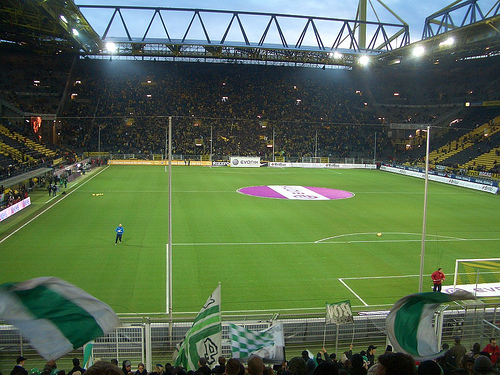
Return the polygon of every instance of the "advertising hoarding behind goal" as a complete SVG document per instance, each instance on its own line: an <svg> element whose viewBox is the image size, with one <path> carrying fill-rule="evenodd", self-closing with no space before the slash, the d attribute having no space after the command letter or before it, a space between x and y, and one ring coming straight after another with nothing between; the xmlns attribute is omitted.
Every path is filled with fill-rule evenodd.
<svg viewBox="0 0 500 375"><path fill-rule="evenodd" d="M230 167L248 168L251 167L260 167L261 163L260 162L260 157L231 157L230 160Z"/></svg>

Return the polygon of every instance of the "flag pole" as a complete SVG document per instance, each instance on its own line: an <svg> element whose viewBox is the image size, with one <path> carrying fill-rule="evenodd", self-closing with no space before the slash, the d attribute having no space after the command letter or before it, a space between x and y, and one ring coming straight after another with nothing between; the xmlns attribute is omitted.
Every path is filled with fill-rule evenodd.
<svg viewBox="0 0 500 375"><path fill-rule="evenodd" d="M273 125L273 130L272 134L273 138L272 143L273 141L272 148L272 152L273 154L272 161L275 162L275 129Z"/></svg>
<svg viewBox="0 0 500 375"><path fill-rule="evenodd" d="M336 336L335 349L335 353L338 353L338 345L339 329L339 325L337 322L336 327Z"/></svg>
<svg viewBox="0 0 500 375"><path fill-rule="evenodd" d="M168 303L167 310L169 317L170 324L169 335L169 340L172 347L172 326L173 322L172 309L172 240L172 118L173 117L169 116L168 127L168 250L167 254L168 264L167 270L168 274L167 281L168 285L167 292L167 299Z"/></svg>
<svg viewBox="0 0 500 375"><path fill-rule="evenodd" d="M325 348L326 338L326 331L327 327L326 329L327 325L326 316L325 317L324 333L323 338L323 346L321 347Z"/></svg>
<svg viewBox="0 0 500 375"><path fill-rule="evenodd" d="M168 157L168 126L166 126L165 129L165 161ZM165 162L165 172L168 172L167 162L166 164Z"/></svg>
<svg viewBox="0 0 500 375"><path fill-rule="evenodd" d="M427 126L426 154L425 171L424 196L424 201L423 224L421 246L420 264L419 283L419 293L422 293L423 287L424 257L425 259L425 245L426 225L427 207L428 185L429 158L430 140L430 125Z"/></svg>
<svg viewBox="0 0 500 375"><path fill-rule="evenodd" d="M212 161L213 145L213 133L212 124L210 127L210 168L212 168Z"/></svg>

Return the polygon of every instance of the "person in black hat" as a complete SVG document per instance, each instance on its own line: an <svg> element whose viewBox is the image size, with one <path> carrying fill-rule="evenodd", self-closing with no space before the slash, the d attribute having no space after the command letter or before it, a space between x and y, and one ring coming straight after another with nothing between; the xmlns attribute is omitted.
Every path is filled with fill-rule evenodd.
<svg viewBox="0 0 500 375"><path fill-rule="evenodd" d="M375 352L377 347L373 345L369 345L366 354L366 356L368 360L368 368L374 365L375 363Z"/></svg>
<svg viewBox="0 0 500 375"><path fill-rule="evenodd" d="M25 361L28 359L22 356L18 356L16 362L17 363L14 367L10 374L11 375L28 375L28 373L26 369L24 367Z"/></svg>
<svg viewBox="0 0 500 375"><path fill-rule="evenodd" d="M81 367L80 366L80 362L78 358L73 358L72 362L74 367L68 373L68 375L72 375L74 373L78 371L83 375L86 370Z"/></svg>

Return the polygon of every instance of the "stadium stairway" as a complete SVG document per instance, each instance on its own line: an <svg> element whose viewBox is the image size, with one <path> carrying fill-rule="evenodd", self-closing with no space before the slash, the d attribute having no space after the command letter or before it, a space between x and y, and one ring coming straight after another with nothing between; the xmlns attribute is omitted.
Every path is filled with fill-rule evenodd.
<svg viewBox="0 0 500 375"><path fill-rule="evenodd" d="M23 145L34 152L27 153L33 160L42 156L52 157L56 157L56 152L40 144L9 129L5 125L0 124L0 134L17 141L23 144ZM16 148L13 144L12 147Z"/></svg>
<svg viewBox="0 0 500 375"><path fill-rule="evenodd" d="M473 157L479 153L483 142L478 142L485 134L489 135L491 141L497 142L497 137L500 132L500 115L493 120L478 127L457 139L452 141L436 150L433 150L429 155L429 159L432 164L437 164L456 165L461 163L465 163L469 161L474 165Z"/></svg>

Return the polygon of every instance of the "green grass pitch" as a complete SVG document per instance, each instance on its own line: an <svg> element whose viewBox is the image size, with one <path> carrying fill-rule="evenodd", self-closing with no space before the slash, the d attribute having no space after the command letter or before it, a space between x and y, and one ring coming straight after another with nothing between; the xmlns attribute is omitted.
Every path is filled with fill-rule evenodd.
<svg viewBox="0 0 500 375"><path fill-rule="evenodd" d="M197 312L220 281L222 289L222 311L229 312L265 310L270 311L323 309L326 303L349 300L355 309L386 309L403 296L418 291L424 200L424 181L376 170L352 170L201 167L172 167L173 313ZM161 313L166 311L166 245L168 241L168 173L160 166L110 166L95 171L68 187L66 196L50 200L45 190L33 194L34 205L17 218L11 218L0 224L1 282L20 281L40 276L56 276L75 284L107 303L119 313ZM429 273L442 266L448 277L445 284L452 284L455 259L498 256L500 214L499 196L429 181L424 280L425 291L430 291L431 283ZM296 185L324 187L351 191L356 195L348 200L306 201L259 198L237 193L238 188L259 185ZM122 245L114 246L115 228L121 222L125 229Z"/></svg>

